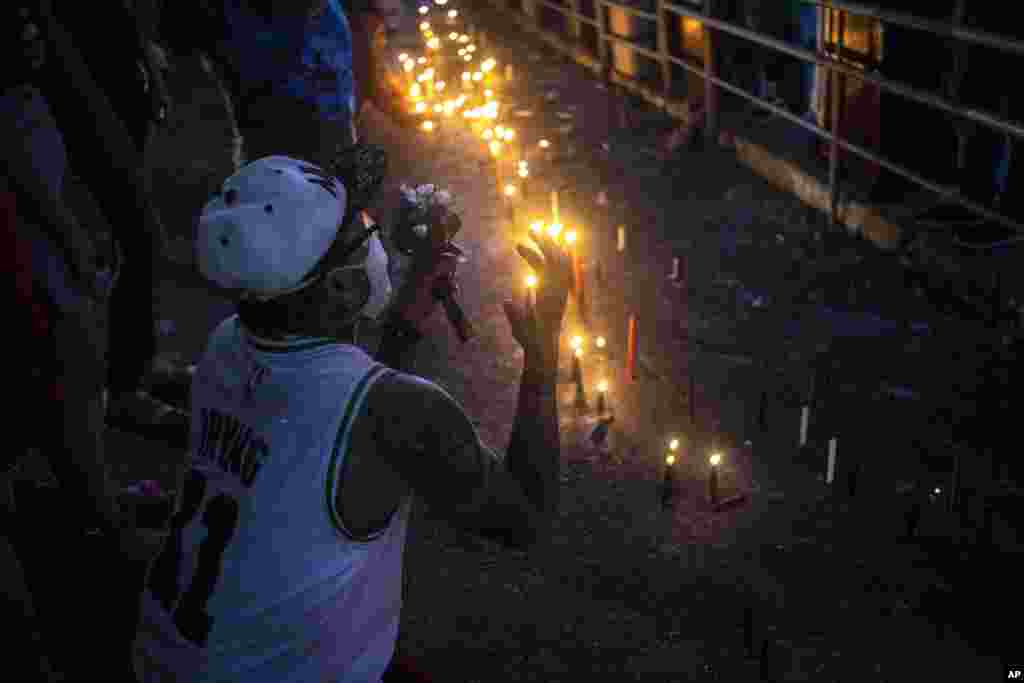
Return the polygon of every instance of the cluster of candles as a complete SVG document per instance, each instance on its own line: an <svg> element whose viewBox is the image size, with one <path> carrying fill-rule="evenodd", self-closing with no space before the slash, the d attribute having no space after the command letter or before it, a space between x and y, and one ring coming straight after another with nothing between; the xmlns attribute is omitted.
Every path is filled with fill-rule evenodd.
<svg viewBox="0 0 1024 683"><path fill-rule="evenodd" d="M421 19L419 26L424 48L417 54L403 53L397 56L405 75L405 90L411 113L424 119L418 125L427 134L433 133L443 126L462 121L485 142L490 153L497 158L516 141L516 131L501 123L502 105L497 91L501 84L497 59L483 55L474 38L463 31L458 10L446 7L448 0L433 0L433 4L421 4L418 9ZM519 176L525 178L529 172L525 159L520 162ZM514 195L518 189L510 183L505 189L508 195Z"/></svg>
<svg viewBox="0 0 1024 683"><path fill-rule="evenodd" d="M671 504L673 492L673 467L676 462L676 454L679 449L680 443L679 438L670 438L668 446L668 452L665 459L665 467L662 491L662 500L663 506L667 507ZM709 457L708 497L712 505L717 505L719 501L719 470L722 464L723 456L721 452L715 450Z"/></svg>

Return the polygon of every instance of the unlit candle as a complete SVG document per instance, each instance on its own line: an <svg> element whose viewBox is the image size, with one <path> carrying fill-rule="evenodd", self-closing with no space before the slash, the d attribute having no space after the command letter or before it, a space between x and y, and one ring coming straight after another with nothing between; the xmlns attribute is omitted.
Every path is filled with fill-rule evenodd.
<svg viewBox="0 0 1024 683"><path fill-rule="evenodd" d="M836 461L837 439L838 438L832 437L829 442L828 460L827 465L826 483L831 485L834 479Z"/></svg>

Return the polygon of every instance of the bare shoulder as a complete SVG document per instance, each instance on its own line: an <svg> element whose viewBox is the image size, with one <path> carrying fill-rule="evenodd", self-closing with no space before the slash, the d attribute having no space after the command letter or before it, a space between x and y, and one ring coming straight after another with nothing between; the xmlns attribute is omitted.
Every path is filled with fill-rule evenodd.
<svg viewBox="0 0 1024 683"><path fill-rule="evenodd" d="M391 372L377 380L367 393L362 418L365 428L373 434L379 446L389 444L396 447L413 447L423 445L418 443L425 428L444 429L445 424L457 420L462 411L452 397L434 382L417 376L400 372Z"/></svg>

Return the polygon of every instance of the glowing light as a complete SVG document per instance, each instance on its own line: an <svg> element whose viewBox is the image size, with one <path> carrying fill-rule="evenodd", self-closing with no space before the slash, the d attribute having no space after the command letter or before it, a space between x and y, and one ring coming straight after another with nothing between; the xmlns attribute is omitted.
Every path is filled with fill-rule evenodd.
<svg viewBox="0 0 1024 683"><path fill-rule="evenodd" d="M504 137L505 128L504 127L499 125L495 127L494 131L496 135L500 138Z"/></svg>
<svg viewBox="0 0 1024 683"><path fill-rule="evenodd" d="M434 37L433 31L432 30L428 30L424 32L424 36L429 39Z"/></svg>
<svg viewBox="0 0 1024 683"><path fill-rule="evenodd" d="M526 178L530 175L528 169L524 167L520 167L518 170L518 174L520 178Z"/></svg>
<svg viewBox="0 0 1024 683"><path fill-rule="evenodd" d="M498 141L495 140L490 142L489 147L491 154L495 156L499 156L503 145Z"/></svg>
<svg viewBox="0 0 1024 683"><path fill-rule="evenodd" d="M410 96L414 98L422 96L421 95L422 90L421 87L417 82L410 87Z"/></svg>
<svg viewBox="0 0 1024 683"><path fill-rule="evenodd" d="M549 225L547 231L550 236L557 239L562 230L562 225L558 223L554 223Z"/></svg>
<svg viewBox="0 0 1024 683"><path fill-rule="evenodd" d="M606 341L604 337L600 336L599 335L596 339L596 346L599 348L604 348L606 345Z"/></svg>
<svg viewBox="0 0 1024 683"><path fill-rule="evenodd" d="M488 89L487 88L484 92L485 98L489 99L493 97L494 94L492 90Z"/></svg>
<svg viewBox="0 0 1024 683"><path fill-rule="evenodd" d="M578 335L571 337L570 344L572 349L577 349L581 346L583 342L583 338Z"/></svg>
<svg viewBox="0 0 1024 683"><path fill-rule="evenodd" d="M459 49L458 54L458 56L462 57L465 56L466 52L465 49Z"/></svg>
<svg viewBox="0 0 1024 683"><path fill-rule="evenodd" d="M443 91L446 87L446 83L444 81L440 81L435 84L435 88L439 91Z"/></svg>
<svg viewBox="0 0 1024 683"><path fill-rule="evenodd" d="M533 288L537 285L538 281L536 275L531 274L525 277L525 284L527 288Z"/></svg>
<svg viewBox="0 0 1024 683"><path fill-rule="evenodd" d="M541 148L545 149L549 148L550 144L549 140L543 139L538 143Z"/></svg>
<svg viewBox="0 0 1024 683"><path fill-rule="evenodd" d="M419 84L428 80L428 76L424 73L419 74L416 79Z"/></svg>
<svg viewBox="0 0 1024 683"><path fill-rule="evenodd" d="M483 130L482 135L483 139L488 140L490 140L493 136L493 132L490 128Z"/></svg>
<svg viewBox="0 0 1024 683"><path fill-rule="evenodd" d="M398 55L398 60L403 63L408 59L408 55L406 53L402 53Z"/></svg>
<svg viewBox="0 0 1024 683"><path fill-rule="evenodd" d="M571 245L575 243L577 239L577 233L574 231L569 231L565 233L564 239L567 245Z"/></svg>
<svg viewBox="0 0 1024 683"><path fill-rule="evenodd" d="M473 53L476 49L476 46L472 44L468 44L466 48L467 52Z"/></svg>
<svg viewBox="0 0 1024 683"><path fill-rule="evenodd" d="M540 234L544 229L544 225L542 221L536 221L530 224L530 230L536 234Z"/></svg>
<svg viewBox="0 0 1024 683"><path fill-rule="evenodd" d="M710 456L709 461L711 466L716 467L720 465L722 458L721 454L715 453Z"/></svg>
<svg viewBox="0 0 1024 683"><path fill-rule="evenodd" d="M597 388L600 393L605 393L608 389L608 384L607 380L602 380L598 382Z"/></svg>
<svg viewBox="0 0 1024 683"><path fill-rule="evenodd" d="M515 131L510 129L506 129L505 133L504 138L507 141L511 141L514 139L515 135Z"/></svg>
<svg viewBox="0 0 1024 683"><path fill-rule="evenodd" d="M422 56L417 59L417 63L422 65L427 63L427 58Z"/></svg>
<svg viewBox="0 0 1024 683"><path fill-rule="evenodd" d="M675 460L675 456L670 454L666 458L666 464L670 466L674 464Z"/></svg>
<svg viewBox="0 0 1024 683"><path fill-rule="evenodd" d="M405 62L403 65L404 70L407 72L411 72L415 67L415 63L410 59L411 60Z"/></svg>
<svg viewBox="0 0 1024 683"><path fill-rule="evenodd" d="M458 34L457 32L453 32L448 35L450 40L454 41L458 39Z"/></svg>
<svg viewBox="0 0 1024 683"><path fill-rule="evenodd" d="M440 6L445 6L443 5L447 4L447 0L435 0L436 4Z"/></svg>
<svg viewBox="0 0 1024 683"><path fill-rule="evenodd" d="M425 21L421 23L419 27L421 31L426 31L430 29L430 23L426 21Z"/></svg>
<svg viewBox="0 0 1024 683"><path fill-rule="evenodd" d="M471 79L472 75L470 72L463 72L461 77L463 81L468 81Z"/></svg>
<svg viewBox="0 0 1024 683"><path fill-rule="evenodd" d="M515 195L517 190L516 186L511 184L507 184L504 189L505 196L511 197Z"/></svg>
<svg viewBox="0 0 1024 683"><path fill-rule="evenodd" d="M448 17L452 19L456 18L458 15L458 11L453 9L448 12Z"/></svg>
<svg viewBox="0 0 1024 683"><path fill-rule="evenodd" d="M468 35L463 34L458 38L459 42L464 44L469 42L470 39Z"/></svg>
<svg viewBox="0 0 1024 683"><path fill-rule="evenodd" d="M478 81L482 80L483 76L482 72L477 71L479 72L474 72L472 77L474 81ZM469 57L469 55L466 56Z"/></svg>
<svg viewBox="0 0 1024 683"><path fill-rule="evenodd" d="M430 39L430 40L427 44L428 48L433 49L439 49L440 45L440 40L435 37Z"/></svg>
<svg viewBox="0 0 1024 683"><path fill-rule="evenodd" d="M576 348L574 351L574 355L577 359L581 359L583 355L583 351L582 348Z"/></svg>
<svg viewBox="0 0 1024 683"><path fill-rule="evenodd" d="M428 68L423 72L425 77L428 79L432 79L433 78L435 74L435 70L432 68Z"/></svg>
<svg viewBox="0 0 1024 683"><path fill-rule="evenodd" d="M429 7L425 6L419 6L418 10L420 14L427 14L429 11Z"/></svg>
<svg viewBox="0 0 1024 683"><path fill-rule="evenodd" d="M678 449L679 445L679 439L675 438L674 438L670 440L669 448L671 451L675 451Z"/></svg>
<svg viewBox="0 0 1024 683"><path fill-rule="evenodd" d="M426 104L423 102L418 102L415 106L415 110L417 113L421 113L425 112L426 108Z"/></svg>
<svg viewBox="0 0 1024 683"><path fill-rule="evenodd" d="M472 60L472 55L470 54L465 54L463 58L465 60L464 61L468 62ZM473 80L477 80L479 79L475 79Z"/></svg>
<svg viewBox="0 0 1024 683"><path fill-rule="evenodd" d="M429 120L423 122L422 126L423 130L429 132L433 131L434 127L434 123Z"/></svg>
<svg viewBox="0 0 1024 683"><path fill-rule="evenodd" d="M433 108L434 113L439 113L443 111L443 106L440 104L435 104Z"/></svg>
<svg viewBox="0 0 1024 683"><path fill-rule="evenodd" d="M495 61L493 58L485 60L480 67L485 71L490 71L495 68L496 64L496 60Z"/></svg>

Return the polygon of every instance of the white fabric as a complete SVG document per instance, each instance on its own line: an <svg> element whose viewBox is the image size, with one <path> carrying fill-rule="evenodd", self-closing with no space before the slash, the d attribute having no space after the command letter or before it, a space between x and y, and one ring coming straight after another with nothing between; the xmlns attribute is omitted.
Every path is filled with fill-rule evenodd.
<svg viewBox="0 0 1024 683"><path fill-rule="evenodd" d="M347 194L344 187L313 164L284 156L272 156L257 160L243 167L224 181L221 194L207 203L200 217L197 240L198 265L204 276L223 288L267 295L280 294L296 287L324 255L337 236L345 214ZM232 190L235 200L229 205L227 201Z"/></svg>
<svg viewBox="0 0 1024 683"><path fill-rule="evenodd" d="M387 527L372 538L354 542L342 530L332 503L348 446L350 420L358 413L367 388L388 371L357 347L308 339L295 341L287 351L267 349L245 331L236 316L223 321L214 332L194 379L191 465L207 479L202 503L180 534L180 568L169 613L156 599L166 595L167 559L176 557L174 523L167 544L151 568L136 648L141 681L272 683L372 683L380 680L393 655L400 618L402 557L410 505L408 499L401 504ZM224 548L215 587L204 608L211 622L205 648L186 639L171 614L182 615L182 596L188 596L200 563L200 548L211 547L224 518L214 519L214 496L222 493L238 505L237 523ZM179 510L189 510L185 496L179 496Z"/></svg>

